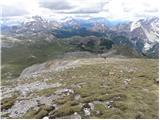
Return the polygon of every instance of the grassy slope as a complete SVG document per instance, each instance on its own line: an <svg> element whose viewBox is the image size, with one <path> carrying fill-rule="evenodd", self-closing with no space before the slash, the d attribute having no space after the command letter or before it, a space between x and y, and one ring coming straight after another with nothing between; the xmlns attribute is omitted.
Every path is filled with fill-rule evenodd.
<svg viewBox="0 0 160 120"><path fill-rule="evenodd" d="M54 41L50 43L46 41L41 41L34 44L18 44L11 48L2 48L2 79L6 79L8 77L6 76L11 76L11 78L15 78L18 77L23 69L34 64L41 63L51 59L55 58L60 55L63 55L66 51L70 51L70 50L74 49L73 46L67 45L63 42L65 41Z"/></svg>
<svg viewBox="0 0 160 120"><path fill-rule="evenodd" d="M101 101L103 102L112 100L116 97L121 97L113 102L113 108L106 108L101 104L96 104L95 109L91 114L90 118L149 118L158 118L158 85L154 82L158 77L158 60L138 59L107 59L106 61L103 59L83 59L80 61L84 64L81 67L73 68L54 74L48 82L53 83L61 80L61 82L64 86L63 87L67 88L71 88L75 91L74 96L73 94L63 98L62 98L52 102L56 103L55 102L61 106L60 109L53 112L53 116L57 117L61 117L67 115L73 114L74 112L78 112L83 118L87 118L82 111L81 106L80 108L80 103L87 103L95 101ZM55 90L51 90L47 89L47 91L43 90L37 93L39 95L49 95L54 94ZM73 99L76 94L82 95L78 101ZM72 88L72 84L81 84L81 88L74 87ZM127 85L123 84L126 79L130 79ZM100 113L98 116L96 113L97 109ZM45 75L49 77L49 74Z"/></svg>

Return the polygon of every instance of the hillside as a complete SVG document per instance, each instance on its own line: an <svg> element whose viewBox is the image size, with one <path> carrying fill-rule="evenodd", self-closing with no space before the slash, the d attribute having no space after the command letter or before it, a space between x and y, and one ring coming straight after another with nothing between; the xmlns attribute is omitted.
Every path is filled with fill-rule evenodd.
<svg viewBox="0 0 160 120"><path fill-rule="evenodd" d="M34 40L28 41L30 40L25 40L17 39L10 37L2 36L2 79L9 79L16 78L19 76L23 69L34 64L42 63L48 60L50 60L60 58L65 58L71 56L76 57L74 58L81 57L94 57L100 55L98 54L103 54L107 53L111 51L117 51L119 52L114 52L109 55L108 57L113 57L114 55L118 55L132 58L139 57L144 57L139 53L138 53L132 48L112 42L110 39L106 39L101 37L89 36L86 37L74 36L70 38L59 39L55 38L51 41L47 41L42 39L37 40L39 41Z"/></svg>
<svg viewBox="0 0 160 120"><path fill-rule="evenodd" d="M128 59L110 58L105 59L103 58L80 58L78 59L67 59L55 60L49 61L44 63L31 66L22 71L20 79L7 80L7 79L2 80L2 118L62 118L124 118L129 118L133 119L137 118L150 119L158 119L158 60L154 59L144 59L126 58Z"/></svg>

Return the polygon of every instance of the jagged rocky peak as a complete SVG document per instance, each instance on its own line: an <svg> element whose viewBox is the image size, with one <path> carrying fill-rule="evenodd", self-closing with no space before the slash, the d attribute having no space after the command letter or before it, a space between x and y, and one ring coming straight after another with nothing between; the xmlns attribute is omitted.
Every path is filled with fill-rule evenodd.
<svg viewBox="0 0 160 120"><path fill-rule="evenodd" d="M43 18L40 16L33 16L31 17L37 21L43 21Z"/></svg>
<svg viewBox="0 0 160 120"><path fill-rule="evenodd" d="M2 33L9 35L16 36L16 38L20 38L35 39L42 39L53 40L54 36L57 37L61 38L72 37L76 35L81 36L88 36L93 35L97 37L102 36L103 36L110 39L115 42L118 39L123 36L127 38L125 42L122 38L119 43L123 43L121 44L127 43L125 44L131 43L133 48L140 50L139 52L141 52L145 53L148 51L157 51L155 46L157 46L159 38L159 18L156 17L143 19L132 21L119 21L109 20L106 18L100 17L87 19L71 17L67 17L60 20L59 20L52 18L49 19L45 17L39 16L34 16L26 18L25 17L25 22L19 26L15 26L11 28L7 28L4 32L2 28ZM116 38L116 40L113 39Z"/></svg>
<svg viewBox="0 0 160 120"><path fill-rule="evenodd" d="M140 19L142 20L134 21L132 22L130 27L131 29L130 28L131 32L137 31L135 30L139 31L139 34L144 34L144 37L146 37L146 42L149 43L158 42L159 36L159 18L155 17L154 18Z"/></svg>
<svg viewBox="0 0 160 120"><path fill-rule="evenodd" d="M141 27L141 23L138 21L134 21L136 22L132 22L130 29L131 32L136 29L140 27Z"/></svg>

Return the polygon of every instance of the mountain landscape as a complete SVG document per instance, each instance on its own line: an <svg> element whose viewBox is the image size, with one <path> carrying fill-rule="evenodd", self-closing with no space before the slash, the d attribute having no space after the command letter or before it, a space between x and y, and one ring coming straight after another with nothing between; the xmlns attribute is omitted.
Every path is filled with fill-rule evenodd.
<svg viewBox="0 0 160 120"><path fill-rule="evenodd" d="M2 41L2 64L11 64L17 65L18 70L13 73L10 71L11 76L19 76L21 71L27 66L31 65L38 62L44 62L52 58L56 58L64 56L64 54L72 52L79 52L83 53L88 52L94 56L100 54L104 54L111 57L117 55L125 57L151 58L158 58L159 52L159 30L158 32L159 24L159 18L151 18L135 21L125 22L115 22L109 21L104 18L92 18L88 20L82 20L70 18L66 18L60 21L50 20L50 21L39 16L32 16L34 17L24 19L22 22L18 22L16 23L9 20L4 22L1 26L2 26L2 33L1 37ZM13 69L9 66L2 68L6 70ZM9 77L7 74L2 75L2 79L6 75ZM22 62L22 65L18 65Z"/></svg>
<svg viewBox="0 0 160 120"><path fill-rule="evenodd" d="M74 12L67 13L63 7L65 7L63 4L55 6L56 2L53 2L53 6L50 6L50 0L49 4L41 1L40 6L47 5L47 12L42 13L47 13L49 12L48 8L55 7L60 15L64 12L67 15L57 18L54 16L34 15L19 17L1 17L0 20L1 32L0 36L1 40L1 118L4 119L159 119L159 109L158 105L159 91L158 67L159 55L159 17L153 16L145 17L137 19L110 19L109 17L99 16L90 16L88 15L84 17L71 16ZM69 10L74 7L64 2ZM82 14L85 10L85 8L79 10ZM34 8L31 12L35 13ZM90 15L93 11L89 11ZM79 12L75 11L77 15ZM39 12L41 10L37 8ZM63 12L59 10L64 10Z"/></svg>

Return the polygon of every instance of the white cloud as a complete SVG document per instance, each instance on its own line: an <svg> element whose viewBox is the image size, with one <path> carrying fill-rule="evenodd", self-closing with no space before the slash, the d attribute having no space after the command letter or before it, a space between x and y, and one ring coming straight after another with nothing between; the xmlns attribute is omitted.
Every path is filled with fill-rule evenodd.
<svg viewBox="0 0 160 120"><path fill-rule="evenodd" d="M135 19L141 17L141 18L145 17L154 16L158 16L158 0L111 0L110 3L105 5L103 9L105 10L101 12L103 13L101 14L104 14L106 9L109 11L105 13L107 14L106 15L111 18L114 19Z"/></svg>
<svg viewBox="0 0 160 120"><path fill-rule="evenodd" d="M32 15L43 15L49 16L49 15L62 17L63 16L75 16L82 15L100 17L105 17L111 19L136 19L151 16L158 16L159 4L159 0L1 0L0 2L0 6L3 10L2 11L2 15L5 16L11 16Z"/></svg>
<svg viewBox="0 0 160 120"><path fill-rule="evenodd" d="M2 15L3 17L8 16L17 16L26 15L31 14L29 15L39 14L40 10L39 12L39 5L37 0L1 0L0 2L0 6L2 9Z"/></svg>

